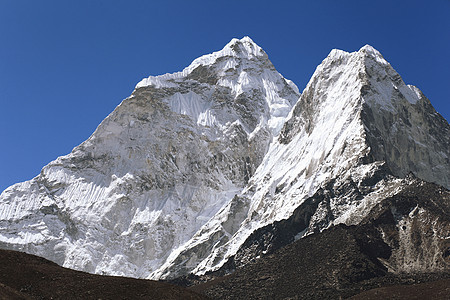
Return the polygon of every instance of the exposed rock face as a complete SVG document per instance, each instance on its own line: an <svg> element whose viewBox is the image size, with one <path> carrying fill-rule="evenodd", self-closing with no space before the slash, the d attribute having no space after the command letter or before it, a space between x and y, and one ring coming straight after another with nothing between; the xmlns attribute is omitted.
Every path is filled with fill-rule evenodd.
<svg viewBox="0 0 450 300"><path fill-rule="evenodd" d="M415 178L406 185L402 191L376 205L361 223L373 225L382 235L383 240L392 250L392 255L387 259L382 261L389 271L397 273L444 272L450 271L450 191L442 187L424 182Z"/></svg>
<svg viewBox="0 0 450 300"><path fill-rule="evenodd" d="M369 232L368 227L375 228L377 232L381 232L381 238L385 247L389 246L389 253L382 261L386 268L393 273L411 273L448 271L450 267L450 243L448 239L450 235L450 192L445 188L418 180L410 176L403 180L394 193L377 195L377 203L362 220L348 220L347 225L353 225L362 224L363 228ZM311 221L311 216L317 209L319 203L327 197L324 189L320 189L314 196L308 199L296 209L290 218L272 223L254 231L237 252L216 274L227 274L252 262L258 257L262 257L273 253L277 250L298 240L300 235L306 232ZM365 251L376 251L377 247L371 244Z"/></svg>
<svg viewBox="0 0 450 300"><path fill-rule="evenodd" d="M450 225L450 191L442 187L411 178L403 179L404 189L387 198L381 198L378 203L359 224L350 226L339 224L319 233L310 235L242 267L232 274L225 277L218 278L206 284L199 284L191 289L204 293L212 298L223 299L345 299L351 296L376 287L431 281L449 277L450 257L446 253L449 246ZM277 238L284 230L279 229L272 237ZM440 290L433 292L446 295L441 284ZM279 228L284 221L280 221L274 226ZM202 281L203 277L190 279ZM267 229L264 236L269 237ZM258 235L258 230L251 235Z"/></svg>
<svg viewBox="0 0 450 300"><path fill-rule="evenodd" d="M401 78L379 52L368 45L353 53L335 50L319 65L301 96L293 83L283 78L274 68L264 51L247 37L240 40L234 39L220 51L199 58L181 72L146 78L140 82L131 96L123 101L99 126L90 138L66 156L60 157L45 167L33 180L10 187L0 195L0 242L3 248L18 249L43 256L67 267L98 273L155 278L172 278L192 272L198 274L225 268L233 270L300 238L340 223L360 224L380 202L404 190L409 184L405 177L409 172L424 180L450 188L450 127L418 89L404 84ZM412 262L422 259L421 253L412 253L408 263L398 261L403 254L394 254L386 264L393 270L420 269L423 265ZM404 217L405 227L428 226L427 230L441 230L427 221ZM413 238L393 237L385 243L404 243L404 252L417 241ZM443 264L427 258L427 267L439 269ZM429 249L442 242L430 241Z"/></svg>

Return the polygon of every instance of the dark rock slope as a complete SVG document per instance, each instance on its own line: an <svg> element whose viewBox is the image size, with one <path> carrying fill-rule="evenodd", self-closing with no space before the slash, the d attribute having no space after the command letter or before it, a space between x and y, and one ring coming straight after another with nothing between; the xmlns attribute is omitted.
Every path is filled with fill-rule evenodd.
<svg viewBox="0 0 450 300"><path fill-rule="evenodd" d="M255 261L231 274L191 287L195 291L201 292L215 299L336 299L349 297L374 288L428 282L450 277L449 256L450 243L448 239L450 232L450 192L442 187L413 178L406 189L381 201L358 226L339 225L319 233L310 235L276 251L272 254ZM201 280L206 277L196 279Z"/></svg>
<svg viewBox="0 0 450 300"><path fill-rule="evenodd" d="M382 299L411 300L434 299L438 300L445 299L450 299L450 279L437 280L439 281L407 285L397 285L378 288L363 292L350 298L352 300L377 300Z"/></svg>

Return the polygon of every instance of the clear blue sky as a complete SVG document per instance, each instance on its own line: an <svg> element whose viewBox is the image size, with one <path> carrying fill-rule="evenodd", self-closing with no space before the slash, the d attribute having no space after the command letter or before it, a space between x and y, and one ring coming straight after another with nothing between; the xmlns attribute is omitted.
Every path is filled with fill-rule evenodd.
<svg viewBox="0 0 450 300"><path fill-rule="evenodd" d="M266 51L279 72L296 83L302 91L317 65L327 56L332 47L354 52L367 43L378 49L400 74L406 83L418 86L431 101L435 108L448 120L450 116L450 0L410 1L324 1L234 1L108 1L82 0L72 1L0 0L0 192L13 183L30 179L39 173L42 167L59 156L64 155L90 136L100 122L125 98L132 92L136 83L143 77L181 70L197 57L220 49L233 37L249 36Z"/></svg>

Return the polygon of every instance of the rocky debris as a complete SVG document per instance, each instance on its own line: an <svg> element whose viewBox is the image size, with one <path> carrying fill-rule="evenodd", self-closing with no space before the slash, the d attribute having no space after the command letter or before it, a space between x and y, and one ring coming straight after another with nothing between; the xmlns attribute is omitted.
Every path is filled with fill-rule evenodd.
<svg viewBox="0 0 450 300"><path fill-rule="evenodd" d="M191 287L192 290L203 293L214 299L336 299L349 297L368 289L396 284L408 284L439 279L449 277L448 273L420 274L402 274L396 275L388 273L387 269L377 259L382 256L388 257L390 250L380 237L372 236L368 242L375 251L367 252L361 245L367 237L367 232L354 226L338 225L319 234L314 234L281 249L272 254L244 267L229 275Z"/></svg>
<svg viewBox="0 0 450 300"><path fill-rule="evenodd" d="M449 255L450 243L450 191L443 187L416 179L414 179L403 191L388 198L376 205L361 223L374 226L382 235L384 241L392 250L392 255L387 259L382 261L389 271L395 273L446 272L450 271L450 259Z"/></svg>
<svg viewBox="0 0 450 300"><path fill-rule="evenodd" d="M31 297L27 295L7 286L3 284L0 284L0 299L17 300L27 300L32 299Z"/></svg>
<svg viewBox="0 0 450 300"><path fill-rule="evenodd" d="M445 279L424 283L418 283L407 285L396 285L385 287L381 287L366 291L351 297L350 300L377 300L381 299L404 300L420 300L424 299L433 300L439 300L450 299L450 279Z"/></svg>
<svg viewBox="0 0 450 300"><path fill-rule="evenodd" d="M450 277L450 267L448 253L450 230L450 191L442 187L409 177L410 184L403 190L392 196L381 200L358 225L349 225L339 224L321 232L309 235L270 254L251 261L230 274L224 276L220 271L202 276L189 276L172 281L178 284L190 285L192 290L200 292L217 299L336 299L349 297L366 290L394 285L406 285L423 282L430 282ZM408 223L414 228L405 234L405 219L414 219ZM402 286L393 289L402 290ZM443 291L436 291L437 296Z"/></svg>

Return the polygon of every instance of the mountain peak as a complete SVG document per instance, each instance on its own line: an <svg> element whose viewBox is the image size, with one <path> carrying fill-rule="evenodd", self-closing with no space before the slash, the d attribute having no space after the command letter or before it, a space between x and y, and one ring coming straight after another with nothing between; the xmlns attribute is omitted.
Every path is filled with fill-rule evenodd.
<svg viewBox="0 0 450 300"><path fill-rule="evenodd" d="M265 54L261 47L259 47L250 37L246 36L241 39L234 38L219 52L224 52L224 54L237 57L241 57L244 56L248 58L262 56Z"/></svg>
<svg viewBox="0 0 450 300"><path fill-rule="evenodd" d="M189 67L185 68L188 70L193 70L199 65L211 65L215 63L219 58L224 57L231 57L241 59L250 59L267 58L267 55L262 48L257 45L250 37L246 36L241 39L234 38L228 43L225 46L222 50L214 52L213 53L204 55L194 60Z"/></svg>
<svg viewBox="0 0 450 300"><path fill-rule="evenodd" d="M228 68L232 68L238 65L237 61L244 60L259 60L266 64L268 60L267 55L262 48L257 45L250 37L246 36L240 39L234 38L220 50L212 53L201 56L196 59L187 67L183 71L170 74L170 73L157 76L151 76L140 81L136 86L136 88L152 85L156 87L172 87L173 85L172 80L184 77L191 73L200 66L210 67L225 58L229 58L229 63L222 64L222 67Z"/></svg>
<svg viewBox="0 0 450 300"><path fill-rule="evenodd" d="M374 47L368 44L364 45L364 46L360 48L358 52L373 53L378 54L376 55L381 55L379 51L374 48Z"/></svg>
<svg viewBox="0 0 450 300"><path fill-rule="evenodd" d="M332 49L329 54L324 61L330 61L341 60L345 57L349 57L354 56L352 57L358 58L357 59L353 61L357 62L359 57L359 59L366 58L371 58L375 60L377 62L383 65L388 65L389 63L385 60L380 52L370 45L366 44L366 45L360 48L359 51L353 52L348 52L343 50L337 49Z"/></svg>
<svg viewBox="0 0 450 300"><path fill-rule="evenodd" d="M360 49L357 53L363 54L365 56L363 57L368 57L373 59L378 63L382 64L383 65L389 65L389 63L385 60L380 52L373 47L367 44L361 48Z"/></svg>

